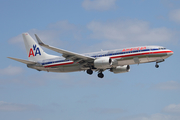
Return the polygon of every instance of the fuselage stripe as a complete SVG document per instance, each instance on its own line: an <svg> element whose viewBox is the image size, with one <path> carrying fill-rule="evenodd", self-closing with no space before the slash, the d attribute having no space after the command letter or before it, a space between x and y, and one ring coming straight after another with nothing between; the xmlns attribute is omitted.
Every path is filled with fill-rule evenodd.
<svg viewBox="0 0 180 120"><path fill-rule="evenodd" d="M128 57L136 56L143 55L149 55L163 53L171 53L173 51L157 51L155 52L151 52L141 53L129 55L115 56L109 58L115 59L114 58Z"/></svg>
<svg viewBox="0 0 180 120"><path fill-rule="evenodd" d="M148 51L150 52L140 53L134 54L130 53L130 55L126 55L114 56L110 57L112 59L119 58L130 57L144 55L151 55L156 54L169 53L173 53L173 51ZM69 61L65 63L56 64L48 65L44 65L45 68L49 67L53 67L57 66L66 65L72 64L75 62ZM101 56L103 57L107 57L109 56Z"/></svg>
<svg viewBox="0 0 180 120"><path fill-rule="evenodd" d="M56 64L45 66L44 65L45 68L50 67L58 66L65 65L73 64L75 62L65 62L67 63Z"/></svg>

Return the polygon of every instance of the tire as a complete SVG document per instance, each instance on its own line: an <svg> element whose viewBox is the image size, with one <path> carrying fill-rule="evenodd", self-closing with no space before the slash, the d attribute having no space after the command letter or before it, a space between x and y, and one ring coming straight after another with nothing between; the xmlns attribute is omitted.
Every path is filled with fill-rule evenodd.
<svg viewBox="0 0 180 120"><path fill-rule="evenodd" d="M87 74L92 75L93 73L94 72L90 69L88 69L87 72Z"/></svg>
<svg viewBox="0 0 180 120"><path fill-rule="evenodd" d="M103 73L99 73L98 76L99 78L103 78L104 76L104 74Z"/></svg>
<svg viewBox="0 0 180 120"><path fill-rule="evenodd" d="M155 65L156 68L159 68L159 65Z"/></svg>

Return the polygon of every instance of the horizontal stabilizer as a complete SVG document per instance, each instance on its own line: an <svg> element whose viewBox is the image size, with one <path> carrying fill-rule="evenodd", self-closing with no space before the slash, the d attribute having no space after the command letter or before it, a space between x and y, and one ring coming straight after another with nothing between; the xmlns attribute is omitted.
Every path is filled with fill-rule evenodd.
<svg viewBox="0 0 180 120"><path fill-rule="evenodd" d="M19 62L26 64L36 64L38 62L36 62L25 60L20 59L16 58L8 57L6 58L12 59Z"/></svg>

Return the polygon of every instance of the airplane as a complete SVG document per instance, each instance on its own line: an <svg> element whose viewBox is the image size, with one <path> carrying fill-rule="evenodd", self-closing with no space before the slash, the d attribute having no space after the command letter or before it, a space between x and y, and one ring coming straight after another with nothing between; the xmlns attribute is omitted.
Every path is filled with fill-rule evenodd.
<svg viewBox="0 0 180 120"><path fill-rule="evenodd" d="M135 64L147 63L152 62L156 62L155 67L157 68L159 67L158 63L165 61L165 59L173 55L173 51L170 50L160 46L148 46L132 47L128 48L103 51L90 53L80 54L57 48L48 45L42 42L40 38L35 34L38 44L37 44L31 36L27 33L22 34L24 41L28 57L29 60L25 60L16 58L8 57L9 58L22 63L27 64L27 67L30 68L35 69L39 71L56 72L65 72L86 71L88 75L92 75L93 71L98 72L98 76L99 78L103 78L104 76L103 71L108 70L114 73L122 73L129 72L130 70L130 65ZM39 46L42 46L46 48L62 54L62 56L58 56L52 55L45 53L41 47Z"/></svg>

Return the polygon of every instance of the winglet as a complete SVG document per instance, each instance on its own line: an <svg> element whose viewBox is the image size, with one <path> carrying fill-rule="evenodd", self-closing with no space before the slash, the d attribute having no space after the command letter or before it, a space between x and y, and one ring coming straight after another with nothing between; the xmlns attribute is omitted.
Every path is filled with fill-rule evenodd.
<svg viewBox="0 0 180 120"><path fill-rule="evenodd" d="M40 39L37 35L36 33L35 36L38 42L38 44L42 46L45 45Z"/></svg>

